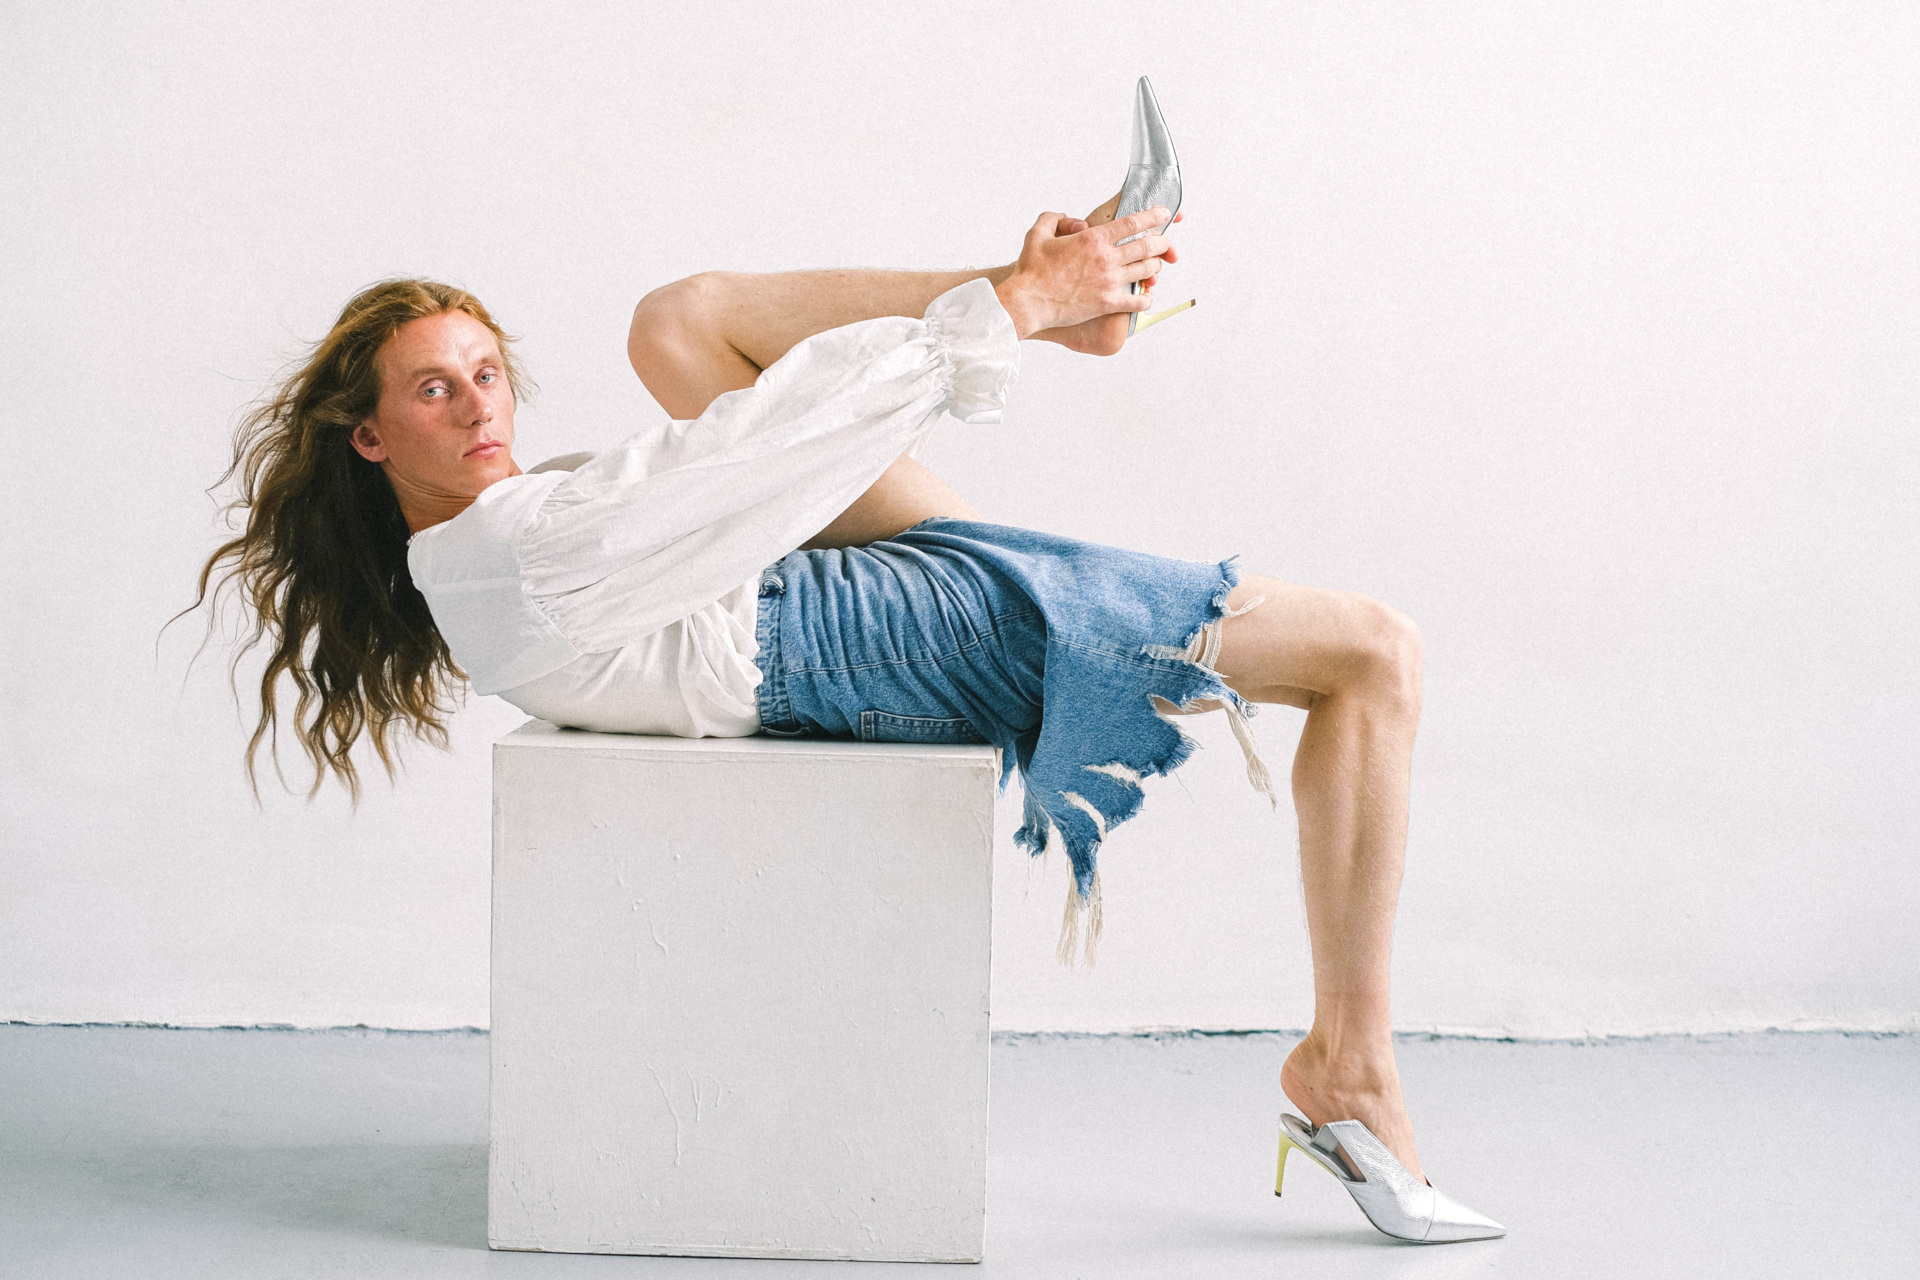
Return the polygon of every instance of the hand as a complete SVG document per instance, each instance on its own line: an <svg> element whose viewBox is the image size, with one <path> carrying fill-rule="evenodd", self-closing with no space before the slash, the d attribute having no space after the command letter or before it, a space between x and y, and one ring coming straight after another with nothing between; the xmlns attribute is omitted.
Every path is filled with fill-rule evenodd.
<svg viewBox="0 0 1920 1280"><path fill-rule="evenodd" d="M1048 329L1030 335L1035 340L1054 342L1076 352L1105 356L1117 355L1128 339L1129 313L1123 312L1094 318L1078 325ZM1060 224L1060 234L1069 234L1090 225L1099 226L1112 221L1121 195L1117 194L1089 215L1086 220L1072 219ZM1162 260L1170 264L1179 261L1177 252L1171 245ZM1143 287L1151 304L1151 292L1157 281L1156 277L1145 280ZM1184 220L1184 212L1175 215L1173 222L1178 223Z"/></svg>
<svg viewBox="0 0 1920 1280"><path fill-rule="evenodd" d="M1151 281L1165 263L1175 259L1167 236L1150 232L1169 220L1168 210L1158 206L1097 226L1056 213L1042 214L1028 234L1013 273L995 289L1022 339L1055 329L1071 329L1097 319L1147 310L1151 305L1151 294L1128 291L1134 281ZM1114 242L1138 235L1124 247Z"/></svg>

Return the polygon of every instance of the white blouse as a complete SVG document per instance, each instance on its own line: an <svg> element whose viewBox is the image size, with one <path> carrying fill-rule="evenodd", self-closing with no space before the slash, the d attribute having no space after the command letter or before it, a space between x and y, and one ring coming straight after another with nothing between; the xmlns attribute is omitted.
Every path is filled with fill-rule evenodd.
<svg viewBox="0 0 1920 1280"><path fill-rule="evenodd" d="M410 539L408 567L455 659L480 694L497 694L529 714L558 724L605 731L686 736L745 736L758 731L755 627L760 571L830 524L901 455L917 452L946 411L972 425L997 423L1017 367L1018 335L988 280L977 278L934 299L921 320L887 316L816 334L763 371L753 387L723 394L697 419L647 429L574 470L512 476L487 488L465 512Z"/></svg>

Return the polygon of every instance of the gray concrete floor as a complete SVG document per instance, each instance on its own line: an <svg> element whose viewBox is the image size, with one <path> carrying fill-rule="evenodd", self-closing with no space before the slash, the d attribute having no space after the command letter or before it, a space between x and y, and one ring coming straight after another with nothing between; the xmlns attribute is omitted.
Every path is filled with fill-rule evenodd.
<svg viewBox="0 0 1920 1280"><path fill-rule="evenodd" d="M1509 1225L1507 1240L1432 1247L1400 1245L1374 1232L1331 1178L1296 1163L1285 1201L1270 1195L1279 1066L1294 1037L1263 1036L1012 1037L994 1043L987 1262L979 1269L938 1269L930 1274L1010 1277L1446 1277L1487 1272L1529 1277L1920 1276L1920 1201L1913 1168L1920 1151L1920 1039L1821 1035L1681 1038L1574 1045L1406 1039L1399 1055L1428 1170L1437 1184ZM906 1265L491 1253L484 1245L487 1043L483 1035L30 1027L0 1025L0 1275L12 1277L441 1276L752 1278L907 1275Z"/></svg>

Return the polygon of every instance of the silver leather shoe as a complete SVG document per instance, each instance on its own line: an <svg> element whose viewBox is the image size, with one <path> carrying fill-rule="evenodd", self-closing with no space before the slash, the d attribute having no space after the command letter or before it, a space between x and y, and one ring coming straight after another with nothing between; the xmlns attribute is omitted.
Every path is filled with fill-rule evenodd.
<svg viewBox="0 0 1920 1280"><path fill-rule="evenodd" d="M1177 157L1148 78L1143 76L1138 80L1133 124L1131 161L1114 216L1120 218L1160 204L1168 209L1168 221L1158 227L1117 242L1123 245L1141 235L1165 233L1181 204L1182 186ZM1139 313L1130 314L1128 332L1131 337L1139 323ZM1142 292L1139 281L1130 286L1133 293Z"/></svg>
<svg viewBox="0 0 1920 1280"><path fill-rule="evenodd" d="M1279 1196L1289 1149L1301 1150L1339 1180L1375 1227L1389 1236L1422 1244L1502 1237L1507 1229L1413 1177L1399 1161L1359 1120L1332 1121L1316 1128L1297 1116L1283 1113L1275 1194Z"/></svg>

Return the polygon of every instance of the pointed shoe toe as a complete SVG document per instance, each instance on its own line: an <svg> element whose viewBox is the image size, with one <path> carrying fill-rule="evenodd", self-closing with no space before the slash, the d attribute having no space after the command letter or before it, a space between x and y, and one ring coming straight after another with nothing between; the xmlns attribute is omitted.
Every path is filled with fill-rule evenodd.
<svg viewBox="0 0 1920 1280"><path fill-rule="evenodd" d="M1477 1212L1436 1189L1431 1224L1425 1238L1428 1243L1438 1243L1503 1237L1507 1229L1501 1224Z"/></svg>

